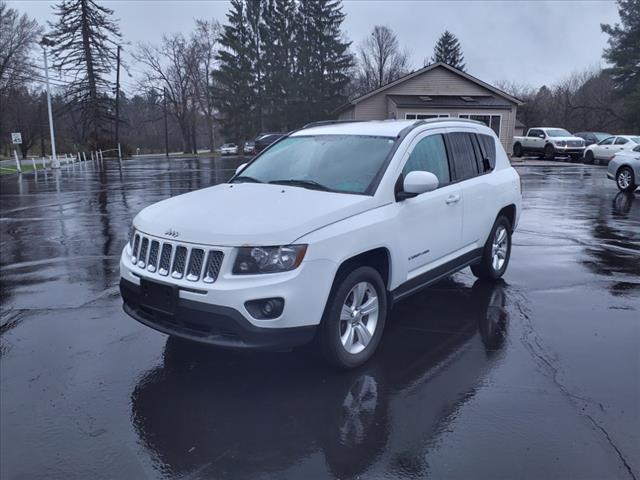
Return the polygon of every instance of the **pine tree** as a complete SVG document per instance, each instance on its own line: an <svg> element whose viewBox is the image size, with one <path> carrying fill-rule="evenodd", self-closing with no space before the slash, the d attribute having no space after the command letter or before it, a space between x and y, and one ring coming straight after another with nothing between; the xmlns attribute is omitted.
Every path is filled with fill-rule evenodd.
<svg viewBox="0 0 640 480"><path fill-rule="evenodd" d="M435 46L433 55L431 59L433 63L442 62L464 72L465 70L464 56L462 52L461 46L456 36L447 30L445 31L438 40Z"/></svg>
<svg viewBox="0 0 640 480"><path fill-rule="evenodd" d="M618 0L618 8L621 24L609 25L601 25L602 31L610 36L608 42L609 46L604 52L603 57L613 66L606 71L612 76L615 86L623 100L626 108L627 118L631 130L640 129L640 0Z"/></svg>
<svg viewBox="0 0 640 480"><path fill-rule="evenodd" d="M353 65L353 59L348 51L350 44L342 39L341 25L345 17L339 0L300 0L297 18L298 23L297 42L298 47L296 55L298 61L297 70L299 83L301 87L299 102L301 102L297 121L303 123L331 118L334 110L346 101L346 88L350 81L348 73Z"/></svg>
<svg viewBox="0 0 640 480"><path fill-rule="evenodd" d="M117 23L111 18L114 11L98 4L93 0L63 0L55 7L56 23L50 25L52 31L48 36L56 45L51 49L54 56L54 66L74 79L68 93L81 110L85 130L89 145L95 149L99 143L102 131L105 127L105 121L109 119L109 95L113 87L108 77L115 65L117 44L121 37Z"/></svg>
<svg viewBox="0 0 640 480"><path fill-rule="evenodd" d="M249 31L247 25L246 6L244 0L231 0L231 9L227 16L228 23L224 26L220 41L220 49L217 56L219 67L214 73L214 86L213 93L222 121L222 133L232 138L240 145L242 141L256 133L256 122L255 116L256 94L254 88L253 61L254 53Z"/></svg>

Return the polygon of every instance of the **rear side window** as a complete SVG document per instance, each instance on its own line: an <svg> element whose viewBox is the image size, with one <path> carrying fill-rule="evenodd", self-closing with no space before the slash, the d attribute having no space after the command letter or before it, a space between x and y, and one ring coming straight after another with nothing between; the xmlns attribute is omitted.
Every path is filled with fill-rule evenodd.
<svg viewBox="0 0 640 480"><path fill-rule="evenodd" d="M471 133L463 132L447 133L449 149L453 162L456 180L460 181L475 177L479 172Z"/></svg>
<svg viewBox="0 0 640 480"><path fill-rule="evenodd" d="M438 179L440 187L451 182L446 149L443 137L440 133L435 135L431 135L420 140L411 153L402 171L404 177L411 171L427 171L435 174Z"/></svg>
<svg viewBox="0 0 640 480"><path fill-rule="evenodd" d="M482 134L477 134L477 138L479 142L483 159L487 159L490 167L489 170L493 170L495 168L496 160L496 147L494 138L488 135Z"/></svg>
<svg viewBox="0 0 640 480"><path fill-rule="evenodd" d="M621 137L617 137L614 143L614 144L619 145L623 145L627 143L628 143L629 140L625 138Z"/></svg>

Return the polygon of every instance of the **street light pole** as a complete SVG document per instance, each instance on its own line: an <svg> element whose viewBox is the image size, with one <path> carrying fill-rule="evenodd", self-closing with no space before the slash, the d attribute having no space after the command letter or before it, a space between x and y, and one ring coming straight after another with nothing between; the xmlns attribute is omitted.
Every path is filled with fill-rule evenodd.
<svg viewBox="0 0 640 480"><path fill-rule="evenodd" d="M53 45L53 42L45 37L43 37L41 44L43 49L44 57L44 62L46 83L46 87L48 110L48 115L50 132L52 156L52 168L60 168L60 164L56 154L55 137L52 113L51 99L49 79L46 47Z"/></svg>

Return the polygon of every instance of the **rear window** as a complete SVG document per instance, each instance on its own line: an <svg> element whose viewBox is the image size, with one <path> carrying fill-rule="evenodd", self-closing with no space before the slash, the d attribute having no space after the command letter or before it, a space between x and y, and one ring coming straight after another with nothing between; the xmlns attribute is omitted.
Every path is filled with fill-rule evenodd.
<svg viewBox="0 0 640 480"><path fill-rule="evenodd" d="M494 138L488 135L482 134L477 134L477 136L481 149L483 156L488 159L491 171L495 168L496 160L496 147Z"/></svg>
<svg viewBox="0 0 640 480"><path fill-rule="evenodd" d="M471 133L463 132L455 132L447 134L450 151L453 161L456 180L460 181L478 176L478 168Z"/></svg>

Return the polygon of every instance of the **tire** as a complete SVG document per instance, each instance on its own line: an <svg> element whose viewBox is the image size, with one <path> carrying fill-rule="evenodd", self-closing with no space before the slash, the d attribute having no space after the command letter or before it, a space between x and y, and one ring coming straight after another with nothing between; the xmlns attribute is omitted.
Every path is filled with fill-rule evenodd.
<svg viewBox="0 0 640 480"><path fill-rule="evenodd" d="M513 148L513 152L514 156L515 157L519 158L523 156L523 151L522 147L520 143L516 143Z"/></svg>
<svg viewBox="0 0 640 480"><path fill-rule="evenodd" d="M342 278L338 278L327 303L323 317L318 338L321 350L326 360L333 365L342 369L350 369L362 365L372 356L380 341L386 320L387 310L387 294L385 285L378 271L368 266L363 266L355 269ZM377 311L373 310L368 314L359 314L360 308L372 302L375 295L375 302L370 304L371 309L377 307Z"/></svg>
<svg viewBox="0 0 640 480"><path fill-rule="evenodd" d="M506 217L501 215L496 220L490 234L484 247L481 261L477 264L471 266L472 273L477 277L484 280L496 280L502 277L507 268L509 262L511 250L511 225L509 221Z"/></svg>
<svg viewBox="0 0 640 480"><path fill-rule="evenodd" d="M616 176L616 184L619 190L623 192L633 192L637 187L636 181L635 179L633 170L629 167L623 166L617 171Z"/></svg>
<svg viewBox="0 0 640 480"><path fill-rule="evenodd" d="M587 164L594 164L595 162L595 160L593 152L591 150L587 150L585 154L585 160Z"/></svg>
<svg viewBox="0 0 640 480"><path fill-rule="evenodd" d="M555 158L555 151L554 147L550 144L545 145L544 154L544 158L547 160L554 160Z"/></svg>

